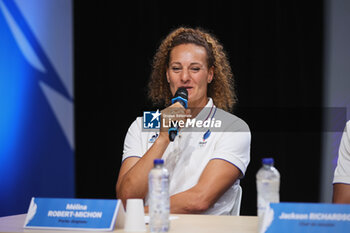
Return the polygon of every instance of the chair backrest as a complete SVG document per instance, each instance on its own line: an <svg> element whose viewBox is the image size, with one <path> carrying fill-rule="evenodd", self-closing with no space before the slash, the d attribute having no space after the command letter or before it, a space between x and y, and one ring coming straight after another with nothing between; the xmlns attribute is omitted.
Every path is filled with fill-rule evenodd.
<svg viewBox="0 0 350 233"><path fill-rule="evenodd" d="M241 201L242 195L242 189L240 185L238 185L236 196L236 199L233 207L230 214L235 216L239 216L240 214Z"/></svg>

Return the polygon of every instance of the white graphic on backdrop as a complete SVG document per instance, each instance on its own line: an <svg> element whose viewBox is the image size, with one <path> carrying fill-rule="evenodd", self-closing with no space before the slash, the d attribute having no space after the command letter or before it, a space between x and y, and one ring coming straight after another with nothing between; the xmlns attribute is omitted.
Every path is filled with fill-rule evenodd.
<svg viewBox="0 0 350 233"><path fill-rule="evenodd" d="M16 2L27 23L40 43L40 45L43 49L56 70L59 78L62 82L69 95L70 99L66 97L54 89L38 79L38 84L43 92L71 148L74 149L74 124L73 117L74 111L73 94L72 61L72 35L60 34L59 28L65 28L65 24L70 20L57 22L57 20L45 20L45 23L54 22L55 25L49 25L43 30L38 30L37 21L43 19L37 16L40 12L40 8L36 13L32 11L33 6L39 6L43 4L50 4L45 0L35 0L27 1L17 0ZM2 11L7 23L20 50L27 62L34 68L42 73L46 73L47 70L32 46L20 28L2 0L0 0L0 10ZM57 1L58 5L66 4L69 10L70 8L71 1ZM50 5L54 4L51 1ZM46 29L52 29L49 31ZM70 51L65 53L64 51Z"/></svg>

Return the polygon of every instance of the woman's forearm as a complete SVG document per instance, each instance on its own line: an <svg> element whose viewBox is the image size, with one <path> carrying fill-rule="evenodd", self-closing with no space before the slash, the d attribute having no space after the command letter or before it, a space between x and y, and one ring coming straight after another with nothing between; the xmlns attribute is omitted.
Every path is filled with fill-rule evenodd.
<svg viewBox="0 0 350 233"><path fill-rule="evenodd" d="M128 164L127 162L122 164L121 171L118 179L117 186L117 197L125 201L130 198L144 198L148 191L148 175L150 171L153 167L153 160L161 158L167 147L169 143L169 140L163 137L159 137L145 154L138 160Z"/></svg>

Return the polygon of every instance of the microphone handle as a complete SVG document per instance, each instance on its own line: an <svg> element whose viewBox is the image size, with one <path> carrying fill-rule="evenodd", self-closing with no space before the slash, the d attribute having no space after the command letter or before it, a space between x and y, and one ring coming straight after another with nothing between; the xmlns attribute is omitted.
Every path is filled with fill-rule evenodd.
<svg viewBox="0 0 350 233"><path fill-rule="evenodd" d="M185 109L187 109L188 95L188 93L186 89L184 88L179 88L176 92L174 98L171 99L173 105L175 102L179 102ZM170 142L173 142L178 133L179 130L177 126L175 128L175 126L172 122L168 131L169 137Z"/></svg>
<svg viewBox="0 0 350 233"><path fill-rule="evenodd" d="M173 142L178 133L178 128L173 125L175 124L171 123L169 130L168 129L169 139L172 143Z"/></svg>

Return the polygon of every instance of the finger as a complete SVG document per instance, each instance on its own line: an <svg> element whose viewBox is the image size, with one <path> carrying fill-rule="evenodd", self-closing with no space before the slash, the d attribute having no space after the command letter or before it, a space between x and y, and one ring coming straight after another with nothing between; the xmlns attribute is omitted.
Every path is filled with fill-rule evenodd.
<svg viewBox="0 0 350 233"><path fill-rule="evenodd" d="M172 107L176 108L180 108L185 109L183 105L179 102L176 102L169 107L173 108Z"/></svg>
<svg viewBox="0 0 350 233"><path fill-rule="evenodd" d="M186 119L192 118L191 109L185 109Z"/></svg>

